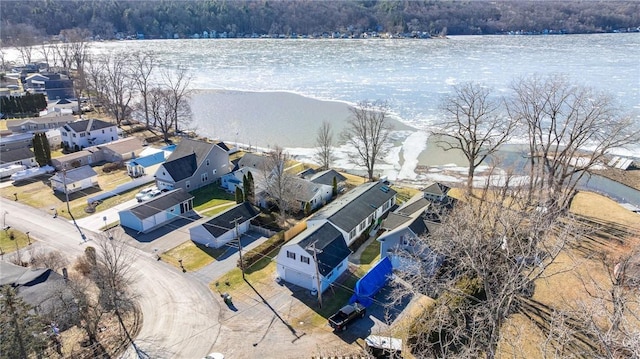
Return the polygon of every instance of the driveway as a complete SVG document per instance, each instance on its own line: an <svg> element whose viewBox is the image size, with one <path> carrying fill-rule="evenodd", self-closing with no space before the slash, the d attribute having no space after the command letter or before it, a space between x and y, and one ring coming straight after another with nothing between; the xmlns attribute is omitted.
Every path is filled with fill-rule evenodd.
<svg viewBox="0 0 640 359"><path fill-rule="evenodd" d="M107 225L115 222L119 221L119 217L118 212L132 207L138 204L136 199L130 200L102 211L83 218L76 220L77 224L81 227L96 232L100 232L103 227L105 227L105 221Z"/></svg>

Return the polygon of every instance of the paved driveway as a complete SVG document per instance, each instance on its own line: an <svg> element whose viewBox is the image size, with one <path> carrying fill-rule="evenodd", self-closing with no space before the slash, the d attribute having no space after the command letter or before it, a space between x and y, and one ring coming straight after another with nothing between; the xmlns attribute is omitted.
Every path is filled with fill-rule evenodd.
<svg viewBox="0 0 640 359"><path fill-rule="evenodd" d="M133 199L128 201L83 218L79 219L76 221L80 227L88 229L95 232L100 232L101 228L105 227L105 216L106 218L106 224L114 223L119 220L118 212L132 207L138 204L137 199Z"/></svg>

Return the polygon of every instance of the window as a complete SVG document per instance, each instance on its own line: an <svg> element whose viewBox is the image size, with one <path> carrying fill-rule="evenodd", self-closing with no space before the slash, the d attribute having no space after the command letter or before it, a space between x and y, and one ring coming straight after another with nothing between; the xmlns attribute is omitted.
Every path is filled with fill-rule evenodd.
<svg viewBox="0 0 640 359"><path fill-rule="evenodd" d="M374 218L374 214L372 214L368 217L367 224L369 225L371 224Z"/></svg>
<svg viewBox="0 0 640 359"><path fill-rule="evenodd" d="M302 262L308 264L310 264L310 258L305 256L300 256L301 263Z"/></svg>
<svg viewBox="0 0 640 359"><path fill-rule="evenodd" d="M365 228L366 224L366 222L364 221L360 223L358 227L358 230L361 231Z"/></svg>
<svg viewBox="0 0 640 359"><path fill-rule="evenodd" d="M86 135L84 132L82 133L80 133L80 137L85 137Z"/></svg>
<svg viewBox="0 0 640 359"><path fill-rule="evenodd" d="M296 256L297 255L293 252L289 251L287 251L287 258L290 258L295 260Z"/></svg>
<svg viewBox="0 0 640 359"><path fill-rule="evenodd" d="M213 175L215 175L217 170L215 169L213 169L212 172Z"/></svg>
<svg viewBox="0 0 640 359"><path fill-rule="evenodd" d="M349 237L349 239L353 239L355 237L356 233L356 229L355 228L350 232Z"/></svg>
<svg viewBox="0 0 640 359"><path fill-rule="evenodd" d="M186 188L189 189L190 187L190 181L186 181Z"/></svg>
<svg viewBox="0 0 640 359"><path fill-rule="evenodd" d="M206 166L209 166L210 162L210 161L208 158L206 161Z"/></svg>
<svg viewBox="0 0 640 359"><path fill-rule="evenodd" d="M102 133L103 135L105 132L103 128Z"/></svg>
<svg viewBox="0 0 640 359"><path fill-rule="evenodd" d="M75 133L74 134L73 132L72 137L76 138L74 137L77 137Z"/></svg>
<svg viewBox="0 0 640 359"><path fill-rule="evenodd" d="M66 132L62 132L62 136L65 137L69 136L68 135Z"/></svg>
<svg viewBox="0 0 640 359"><path fill-rule="evenodd" d="M201 182L205 182L208 181L208 175L207 173L203 173L201 176Z"/></svg>

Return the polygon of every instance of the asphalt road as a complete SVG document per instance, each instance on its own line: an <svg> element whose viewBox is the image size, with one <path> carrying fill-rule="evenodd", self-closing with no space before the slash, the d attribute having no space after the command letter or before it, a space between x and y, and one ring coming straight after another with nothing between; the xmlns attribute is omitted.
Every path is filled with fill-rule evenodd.
<svg viewBox="0 0 640 359"><path fill-rule="evenodd" d="M139 302L142 312L143 321L141 330L135 341L138 353L131 349L124 354L123 358L147 357L152 358L201 358L211 351L220 330L219 320L220 306L207 286L191 276L187 276L166 264L155 260L151 254L129 247L135 257L132 268L135 278L134 290L140 297ZM53 249L59 250L71 260L82 254L85 248L101 238L99 234L83 229L88 241L84 242L75 226L61 217L54 219L51 214L22 204L4 199L0 199L0 212L3 216L6 224L23 232L29 231L32 238Z"/></svg>

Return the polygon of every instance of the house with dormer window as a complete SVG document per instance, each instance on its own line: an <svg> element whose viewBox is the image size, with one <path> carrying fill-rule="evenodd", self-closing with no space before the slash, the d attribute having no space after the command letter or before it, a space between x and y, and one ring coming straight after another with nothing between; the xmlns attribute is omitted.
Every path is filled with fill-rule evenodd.
<svg viewBox="0 0 640 359"><path fill-rule="evenodd" d="M394 206L396 198L396 191L380 180L379 182L372 182L361 185L342 195L310 217L307 222L308 227L312 228L319 225L323 225L327 221L337 228L343 235L346 242L347 246L351 246L361 234L362 234L369 228L378 224L382 217Z"/></svg>
<svg viewBox="0 0 640 359"><path fill-rule="evenodd" d="M63 145L72 150L78 151L87 147L98 145L114 141L118 139L117 125L97 119L86 119L68 123L63 126L60 130Z"/></svg>
<svg viewBox="0 0 640 359"><path fill-rule="evenodd" d="M173 152L158 169L155 174L156 184L160 189L174 189L181 188L188 192L215 182L222 176L230 172L231 168L228 151L217 144L185 138L178 144Z"/></svg>

